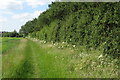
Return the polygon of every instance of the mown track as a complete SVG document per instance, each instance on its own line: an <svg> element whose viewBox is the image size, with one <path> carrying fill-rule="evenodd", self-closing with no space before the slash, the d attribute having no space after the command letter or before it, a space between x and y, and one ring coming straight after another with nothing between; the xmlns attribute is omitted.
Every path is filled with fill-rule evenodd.
<svg viewBox="0 0 120 80"><path fill-rule="evenodd" d="M60 73L61 71L63 74L62 70L63 72L62 68L61 70L59 73L59 71L56 70L60 70L59 67L55 67L55 65L59 66L60 65L56 65L60 63L54 64L56 63L52 61L55 61L54 55L48 55L46 50L44 48L40 48L40 46L34 42L30 40L26 39L25 39L20 42L20 45L16 46L18 47L13 49L14 50L8 51L9 53L8 55L7 52L5 56L3 56L3 78L34 78L34 77L38 78L43 77L43 78L48 77L60 77L58 76L62 74ZM6 65L7 63L7 67ZM11 60L8 60L9 59Z"/></svg>

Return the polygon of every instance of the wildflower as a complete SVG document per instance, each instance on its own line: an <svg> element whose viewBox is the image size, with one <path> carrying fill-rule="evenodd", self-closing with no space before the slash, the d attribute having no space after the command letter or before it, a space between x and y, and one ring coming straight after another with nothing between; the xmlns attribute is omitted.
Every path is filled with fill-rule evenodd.
<svg viewBox="0 0 120 80"><path fill-rule="evenodd" d="M62 42L63 45L65 42Z"/></svg>
<svg viewBox="0 0 120 80"><path fill-rule="evenodd" d="M90 49L93 50L93 48Z"/></svg>
<svg viewBox="0 0 120 80"><path fill-rule="evenodd" d="M47 41L44 41L44 45L46 42Z"/></svg>
<svg viewBox="0 0 120 80"><path fill-rule="evenodd" d="M82 68L83 67L78 68L81 70Z"/></svg>
<svg viewBox="0 0 120 80"><path fill-rule="evenodd" d="M98 58L102 58L103 57L102 53Z"/></svg>
<svg viewBox="0 0 120 80"><path fill-rule="evenodd" d="M79 53L79 57L82 57L81 53L80 55Z"/></svg>
<svg viewBox="0 0 120 80"><path fill-rule="evenodd" d="M67 45L68 47L70 46L68 45Z"/></svg>
<svg viewBox="0 0 120 80"><path fill-rule="evenodd" d="M73 45L73 47L76 47L76 45Z"/></svg>
<svg viewBox="0 0 120 80"><path fill-rule="evenodd" d="M61 46L61 50L62 49L65 47Z"/></svg>

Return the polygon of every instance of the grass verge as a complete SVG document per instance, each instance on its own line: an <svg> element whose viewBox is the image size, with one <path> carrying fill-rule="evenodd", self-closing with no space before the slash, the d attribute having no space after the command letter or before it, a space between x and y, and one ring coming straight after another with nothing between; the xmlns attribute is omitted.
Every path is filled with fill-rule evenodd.
<svg viewBox="0 0 120 80"><path fill-rule="evenodd" d="M55 44L43 42L38 40L22 39L20 43L21 44L16 47L18 48L11 49L9 52L9 54L3 55L2 63L3 65L3 78L44 78L118 78L119 68L119 61L118 59L114 59L107 55L105 56L101 55L102 52L98 50L86 50L84 46L80 47L64 47L60 48L60 46L55 43ZM61 44L59 45L63 45L65 44Z"/></svg>

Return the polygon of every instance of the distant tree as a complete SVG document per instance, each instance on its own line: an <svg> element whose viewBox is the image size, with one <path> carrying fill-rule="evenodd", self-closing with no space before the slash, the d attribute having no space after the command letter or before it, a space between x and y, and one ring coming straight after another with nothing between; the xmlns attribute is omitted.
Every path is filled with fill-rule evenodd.
<svg viewBox="0 0 120 80"><path fill-rule="evenodd" d="M2 37L21 37L23 36L19 35L19 32L18 34L16 30L12 31L14 32L6 32L4 31L1 33Z"/></svg>

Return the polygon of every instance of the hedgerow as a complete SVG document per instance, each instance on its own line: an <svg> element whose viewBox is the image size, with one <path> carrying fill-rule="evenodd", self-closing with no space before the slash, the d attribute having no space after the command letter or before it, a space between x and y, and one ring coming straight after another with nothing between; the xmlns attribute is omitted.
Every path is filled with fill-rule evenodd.
<svg viewBox="0 0 120 80"><path fill-rule="evenodd" d="M44 12L38 17L37 22L34 26L40 27L39 30L34 31L31 33L30 31L29 36L32 37L37 38L41 40L45 40L49 42L51 41L56 42L66 42L66 43L79 46L82 45L86 46L87 49L92 48L97 49L102 49L104 54L109 54L115 57L119 57L120 55L120 46L119 48L120 40L120 35L119 37L120 31L120 13L119 9L120 7L120 3L115 2L103 3L105 2L97 3L84 3L76 2L72 3L68 2L64 3L55 2L48 6L51 7L46 11ZM42 23L43 21L43 25Z"/></svg>

